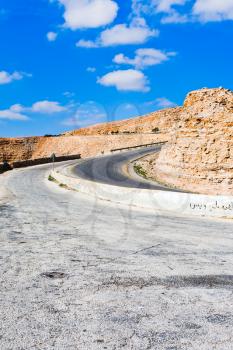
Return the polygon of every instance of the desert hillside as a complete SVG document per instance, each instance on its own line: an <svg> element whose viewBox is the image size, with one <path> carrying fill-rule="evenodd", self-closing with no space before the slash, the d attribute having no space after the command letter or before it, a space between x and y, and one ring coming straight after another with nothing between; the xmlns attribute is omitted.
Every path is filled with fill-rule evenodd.
<svg viewBox="0 0 233 350"><path fill-rule="evenodd" d="M0 138L0 163L4 161L10 162L47 157L54 153L58 156L63 156L79 154L84 158L101 154L121 147L122 148L167 141L169 137L171 126L178 122L182 108L173 108L155 112L145 116L117 122L112 122L72 131L56 137L38 137L16 138Z"/></svg>
<svg viewBox="0 0 233 350"><path fill-rule="evenodd" d="M126 120L119 121L100 124L80 129L65 133L65 135L69 136L80 135L84 136L101 135L106 135L127 134L134 133L138 134L143 133L168 133L173 125L179 120L179 116L182 110L181 106L176 108L171 108L158 111L152 113L144 116L133 118Z"/></svg>
<svg viewBox="0 0 233 350"><path fill-rule="evenodd" d="M185 190L207 194L223 194L228 195L233 194L233 150L232 146L233 140L233 92L230 90L220 88L216 89L203 89L192 92L188 95L184 103L184 107L180 115L180 120L172 127L170 141L163 147L158 157L154 155L148 157L142 162L141 166L145 167L149 176L155 178L160 181Z"/></svg>

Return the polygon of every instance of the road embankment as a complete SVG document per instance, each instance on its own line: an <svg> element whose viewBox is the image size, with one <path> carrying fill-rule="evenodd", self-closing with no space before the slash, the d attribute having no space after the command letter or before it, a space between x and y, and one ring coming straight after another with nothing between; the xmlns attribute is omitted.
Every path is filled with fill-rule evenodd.
<svg viewBox="0 0 233 350"><path fill-rule="evenodd" d="M150 209L156 212L168 212L177 215L189 215L203 217L222 218L233 219L233 198L226 196L211 196L188 193L184 193L160 189L160 190L140 188L134 188L117 186L83 179L77 176L74 176L69 167L62 167L51 173L51 175L61 186L66 186L70 189L81 192L96 198L129 206Z"/></svg>

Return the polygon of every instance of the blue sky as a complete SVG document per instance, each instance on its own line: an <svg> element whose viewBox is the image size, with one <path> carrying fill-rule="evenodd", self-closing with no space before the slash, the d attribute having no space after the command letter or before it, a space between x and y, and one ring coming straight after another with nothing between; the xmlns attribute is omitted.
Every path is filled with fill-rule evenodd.
<svg viewBox="0 0 233 350"><path fill-rule="evenodd" d="M232 43L233 25L233 0L89 0L0 0L0 136L17 136L55 134L68 130L100 122L123 119L147 113L158 109L182 104L186 94L190 91L204 87L217 87L222 86L233 89L232 73L233 51Z"/></svg>

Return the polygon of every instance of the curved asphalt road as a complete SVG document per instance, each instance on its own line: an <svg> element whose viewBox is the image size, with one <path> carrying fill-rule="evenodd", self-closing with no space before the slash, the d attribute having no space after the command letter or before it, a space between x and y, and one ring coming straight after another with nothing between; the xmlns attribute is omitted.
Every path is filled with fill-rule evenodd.
<svg viewBox="0 0 233 350"><path fill-rule="evenodd" d="M134 178L127 171L128 165L131 161L141 157L146 154L158 152L161 150L161 145L159 146L155 146L133 150L126 152L119 153L97 158L88 159L81 162L72 169L72 173L77 176L84 179L88 180L112 185L116 186L125 187L145 189L161 190L168 191L175 191L158 183L154 182L141 178L135 174Z"/></svg>
<svg viewBox="0 0 233 350"><path fill-rule="evenodd" d="M66 190L47 180L51 164L8 172L0 176L0 283L1 287L0 306L0 348L14 350L98 350L103 349L166 350L170 349L189 350L232 349L233 339L233 233L231 221L214 221L200 218L176 217L131 207L125 207L76 192ZM58 170L64 163L54 165Z"/></svg>

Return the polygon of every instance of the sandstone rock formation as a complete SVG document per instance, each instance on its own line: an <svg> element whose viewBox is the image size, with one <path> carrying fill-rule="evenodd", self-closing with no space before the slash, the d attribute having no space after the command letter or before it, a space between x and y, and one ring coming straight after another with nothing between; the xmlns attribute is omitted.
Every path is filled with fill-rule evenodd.
<svg viewBox="0 0 233 350"><path fill-rule="evenodd" d="M164 146L157 160L152 157L146 160L150 162L150 175L164 183L189 191L207 194L216 194L233 195L233 91L221 88L216 89L203 89L196 91L190 93L185 100L184 107L180 115L180 121L172 128L171 140L168 144Z"/></svg>
<svg viewBox="0 0 233 350"><path fill-rule="evenodd" d="M14 161L19 160L27 160L32 158L33 157L33 153L42 138L38 137L26 137L24 138L0 138L0 163L4 161L11 163Z"/></svg>

